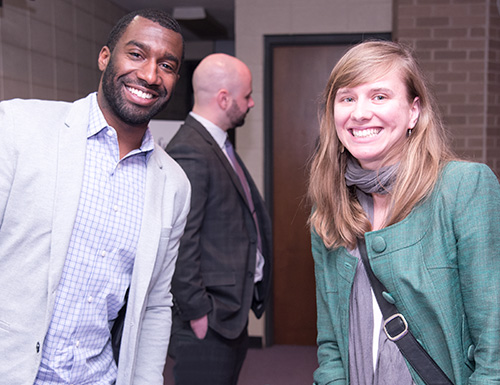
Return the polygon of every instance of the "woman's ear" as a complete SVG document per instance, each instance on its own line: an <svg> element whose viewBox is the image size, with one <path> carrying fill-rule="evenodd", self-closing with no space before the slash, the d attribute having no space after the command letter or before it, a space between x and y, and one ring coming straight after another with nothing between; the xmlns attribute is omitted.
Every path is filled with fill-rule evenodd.
<svg viewBox="0 0 500 385"><path fill-rule="evenodd" d="M420 101L419 97L415 97L415 98L412 103L410 110L410 112L409 129L413 129L415 127L419 117L420 113Z"/></svg>

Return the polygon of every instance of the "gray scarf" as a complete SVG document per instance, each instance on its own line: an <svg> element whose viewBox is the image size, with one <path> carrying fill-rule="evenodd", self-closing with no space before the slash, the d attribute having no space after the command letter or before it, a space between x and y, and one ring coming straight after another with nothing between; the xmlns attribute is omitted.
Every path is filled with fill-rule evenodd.
<svg viewBox="0 0 500 385"><path fill-rule="evenodd" d="M384 167L378 170L364 170L353 157L349 156L348 158L345 176L347 186L355 186L367 194L375 193L378 194L387 194L390 190L391 186L395 179L397 174L398 164Z"/></svg>

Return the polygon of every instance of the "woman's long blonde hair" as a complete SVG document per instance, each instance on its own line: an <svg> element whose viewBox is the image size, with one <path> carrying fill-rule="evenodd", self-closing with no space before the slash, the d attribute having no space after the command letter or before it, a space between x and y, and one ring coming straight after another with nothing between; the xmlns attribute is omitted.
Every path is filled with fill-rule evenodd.
<svg viewBox="0 0 500 385"><path fill-rule="evenodd" d="M371 225L356 197L353 189L346 187L345 172L349 153L344 149L337 136L334 121L334 103L337 92L340 88L357 86L377 79L389 73L399 73L406 85L409 104L418 96L420 104L420 114L417 123L402 148L398 148L399 162L396 181L391 193L391 210L386 219L387 226L400 221L406 217L416 205L430 194L438 178L442 166L449 160L453 158L438 111L436 102L422 71L409 49L401 44L387 41L368 41L355 46L346 53L332 70L323 95L320 120L320 134L318 148L312 160L308 194L314 210L309 220L311 227L322 239L326 247L333 248L342 246L353 248L358 238L371 229Z"/></svg>

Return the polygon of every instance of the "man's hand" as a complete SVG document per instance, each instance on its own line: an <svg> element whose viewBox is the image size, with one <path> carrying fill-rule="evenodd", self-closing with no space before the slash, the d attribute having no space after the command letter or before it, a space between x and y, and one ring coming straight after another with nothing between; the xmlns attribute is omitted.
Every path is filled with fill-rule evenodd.
<svg viewBox="0 0 500 385"><path fill-rule="evenodd" d="M207 315L204 315L204 316L198 319L192 320L190 321L190 325L197 338L202 339L204 339L207 333L208 327L208 319Z"/></svg>

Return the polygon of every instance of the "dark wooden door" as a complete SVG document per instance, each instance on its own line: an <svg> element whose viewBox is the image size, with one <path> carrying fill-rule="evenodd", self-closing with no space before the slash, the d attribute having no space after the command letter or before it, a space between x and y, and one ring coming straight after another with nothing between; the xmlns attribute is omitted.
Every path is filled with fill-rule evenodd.
<svg viewBox="0 0 500 385"><path fill-rule="evenodd" d="M310 249L310 233L306 223L310 210L306 200L308 173L308 163L315 147L319 131L318 110L320 98L332 68L348 47L345 45L326 45L322 46L288 46L274 47L272 51L273 66L272 75L272 193L275 268L274 273L274 301L273 324L274 344L314 345L316 340L316 303L313 261Z"/></svg>

